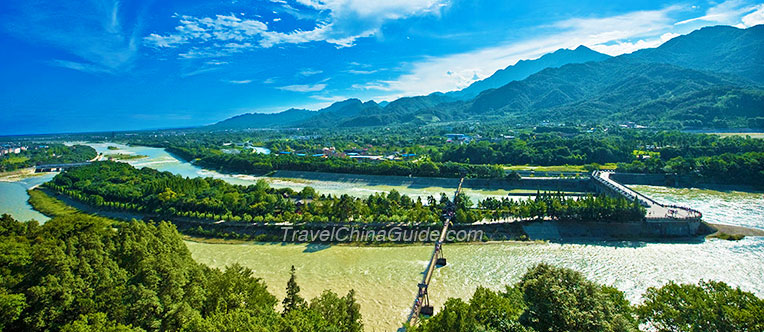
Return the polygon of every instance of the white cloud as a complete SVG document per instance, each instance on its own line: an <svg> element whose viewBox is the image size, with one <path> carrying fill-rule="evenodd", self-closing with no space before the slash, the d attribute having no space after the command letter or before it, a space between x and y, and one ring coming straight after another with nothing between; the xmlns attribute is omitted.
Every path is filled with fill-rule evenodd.
<svg viewBox="0 0 764 332"><path fill-rule="evenodd" d="M742 0L729 0L720 3L708 9L703 16L685 20L675 23L675 25L682 25L699 21L720 24L732 25L740 23L741 16L752 11L756 7L751 6Z"/></svg>
<svg viewBox="0 0 764 332"><path fill-rule="evenodd" d="M323 71L321 70L315 70L308 68L306 68L299 72L298 74L302 76L311 76L323 73Z"/></svg>
<svg viewBox="0 0 764 332"><path fill-rule="evenodd" d="M681 7L673 6L659 10L633 12L615 16L598 18L576 18L560 21L544 27L550 31L546 34L539 35L534 38L476 50L468 52L438 57L427 57L420 61L408 64L408 73L402 75L393 80L372 82L362 85L357 85L356 88L395 92L393 94L378 96L374 99L387 100L403 96L428 94L434 91L449 91L466 87L477 79L492 75L495 71L517 62L522 59L532 59L561 48L574 48L581 44L595 49L599 48L614 56L641 47L657 46L655 39L660 43L660 35L671 37L670 31L675 21L670 14L680 11ZM633 39L644 39L643 43L636 40L634 48L625 44L621 47L606 46L629 41Z"/></svg>
<svg viewBox="0 0 764 332"><path fill-rule="evenodd" d="M183 44L188 41L181 36L177 35L171 35L163 36L153 33L148 36L143 38L145 42L159 48L165 48L174 47L178 45Z"/></svg>
<svg viewBox="0 0 764 332"><path fill-rule="evenodd" d="M53 65L89 73L111 73L111 71L107 68L100 66L88 63L77 62L57 59L50 62Z"/></svg>
<svg viewBox="0 0 764 332"><path fill-rule="evenodd" d="M189 51L182 52L182 57L204 57L237 53L228 51L222 52L215 51L222 42L246 43L255 47L267 48L284 44L298 44L321 41L340 47L352 47L357 39L376 35L386 21L421 15L439 15L441 8L446 5L446 0L395 0L379 1L357 0L295 0L300 4L323 15L321 19L315 18L315 27L309 30L277 31L269 29L267 24L259 20L239 18L234 14L211 17L178 16L180 25L176 27L174 32L166 34L151 33L143 39L146 45L156 48L174 48L186 44L192 44ZM280 4L286 13L302 19L306 17L284 1L275 1Z"/></svg>
<svg viewBox="0 0 764 332"><path fill-rule="evenodd" d="M225 82L232 84L248 84L252 82L252 80L225 80Z"/></svg>
<svg viewBox="0 0 764 332"><path fill-rule="evenodd" d="M278 87L278 89L287 91L300 92L315 92L324 90L326 86L326 84L307 84L305 85L290 85L286 86Z"/></svg>
<svg viewBox="0 0 764 332"><path fill-rule="evenodd" d="M764 3L756 6L754 11L742 17L742 23L736 25L741 28L745 28L750 27L761 24L764 24Z"/></svg>
<svg viewBox="0 0 764 332"><path fill-rule="evenodd" d="M135 6L123 6L119 0L104 0L96 2L87 1L74 6L68 3L60 2L30 1L3 2L9 8L4 8L15 15L3 15L3 20L0 25L8 33L33 44L53 46L68 54L70 59L48 61L49 64L90 73L122 73L130 70L136 58L139 41L139 36L143 15L131 13L123 13L124 8L135 8ZM122 17L133 15L129 25L124 23Z"/></svg>
<svg viewBox="0 0 764 332"><path fill-rule="evenodd" d="M376 82L368 82L364 84L353 84L352 87L353 89L362 90L366 90L389 91L394 91L392 84L396 82L392 81L378 81Z"/></svg>
<svg viewBox="0 0 764 332"><path fill-rule="evenodd" d="M372 74L378 72L378 70L360 70L350 69L352 70L347 70L348 73L355 74L365 75Z"/></svg>
<svg viewBox="0 0 764 332"><path fill-rule="evenodd" d="M611 55L615 55L631 53L638 50L648 48L654 48L659 46L669 40L679 36L679 34L669 32L664 34L657 38L646 39L642 39L635 42L619 41L609 44L602 44L594 45L590 48L598 52Z"/></svg>

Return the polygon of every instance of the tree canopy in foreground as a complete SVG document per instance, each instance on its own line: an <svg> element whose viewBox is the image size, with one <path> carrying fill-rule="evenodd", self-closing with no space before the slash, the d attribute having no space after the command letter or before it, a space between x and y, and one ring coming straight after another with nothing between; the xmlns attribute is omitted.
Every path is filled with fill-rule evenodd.
<svg viewBox="0 0 764 332"><path fill-rule="evenodd" d="M78 214L56 216L42 226L34 222L21 223L4 214L0 219L0 330L7 331L300 331L358 331L362 329L360 312L352 291L342 298L328 290L307 305L302 305L284 315L276 311L277 299L269 293L266 284L248 269L235 264L221 271L195 262L173 225L163 222L153 225L138 221L114 224L99 218Z"/></svg>
<svg viewBox="0 0 764 332"><path fill-rule="evenodd" d="M729 286L721 282L701 282L697 285L670 283L659 288L649 288L644 297L646 302L637 306L632 306L622 292L612 287L600 285L588 280L580 273L569 269L540 264L530 269L516 284L507 286L505 290L497 292L484 288L478 288L469 302L453 298L447 300L442 310L413 329L418 332L437 331L526 331L636 331L642 328L649 331L764 331L764 301L752 294Z"/></svg>

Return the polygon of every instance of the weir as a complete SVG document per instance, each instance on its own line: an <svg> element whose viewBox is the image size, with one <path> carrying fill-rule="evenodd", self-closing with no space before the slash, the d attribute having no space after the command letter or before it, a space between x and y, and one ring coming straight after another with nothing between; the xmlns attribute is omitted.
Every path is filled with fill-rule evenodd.
<svg viewBox="0 0 764 332"><path fill-rule="evenodd" d="M59 172L69 168L87 165L91 162L81 162L79 163L71 163L53 164L49 164L39 165L35 166L35 173L46 172Z"/></svg>
<svg viewBox="0 0 764 332"><path fill-rule="evenodd" d="M679 206L662 204L647 196L627 187L611 178L612 171L600 170L592 172L592 177L593 181L600 192L602 191L621 196L630 201L636 200L647 209L646 222L678 220L696 220L700 221L702 218L702 213L696 210L690 208Z"/></svg>
<svg viewBox="0 0 764 332"><path fill-rule="evenodd" d="M418 285L418 292L407 321L408 325L413 325L417 323L420 315L432 316L433 312L433 308L429 302L428 289L432 275L436 267L446 265L446 259L443 255L442 248L446 238L446 234L450 225L456 209L456 202L461 191L464 178L461 178L458 186L454 194L453 203L447 206L444 210L444 223L438 240L435 244L433 252L430 260L421 282Z"/></svg>

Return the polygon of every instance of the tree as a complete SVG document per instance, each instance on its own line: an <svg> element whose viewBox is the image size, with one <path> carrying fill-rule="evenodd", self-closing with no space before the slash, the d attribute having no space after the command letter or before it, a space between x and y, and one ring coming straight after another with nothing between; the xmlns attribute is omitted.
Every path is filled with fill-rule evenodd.
<svg viewBox="0 0 764 332"><path fill-rule="evenodd" d="M109 332L135 332L144 331L143 329L127 326L110 321L105 313L94 313L96 314L80 315L79 319L62 327L61 332L88 332L92 331Z"/></svg>
<svg viewBox="0 0 764 332"><path fill-rule="evenodd" d="M707 281L700 281L698 285L669 283L659 288L650 287L644 295L645 302L637 308L640 321L660 331L690 331L694 332L709 331L764 331L764 301L751 293L743 291L738 288L733 288L722 282Z"/></svg>
<svg viewBox="0 0 764 332"><path fill-rule="evenodd" d="M282 302L283 306L283 312L286 316L290 311L298 309L303 308L306 304L305 300L299 296L300 288L296 282L296 271L294 266L292 265L290 273L290 278L287 283L286 292L286 296Z"/></svg>
<svg viewBox="0 0 764 332"><path fill-rule="evenodd" d="M23 294L7 294L5 289L0 288L0 331L4 330L4 328L20 317L22 312L26 306L25 297Z"/></svg>
<svg viewBox="0 0 764 332"><path fill-rule="evenodd" d="M354 332L359 332L363 330L363 326L361 321L360 306L355 299L355 291L351 289L346 296L341 298L336 294L328 290L324 291L321 296L312 300L310 306L310 310L316 312L332 326L337 326L339 331Z"/></svg>
<svg viewBox="0 0 764 332"><path fill-rule="evenodd" d="M525 325L540 331L637 331L637 325L630 306L622 306L625 300L622 293L612 291L585 279L581 273L568 269L555 267L545 264L539 264L527 272L516 286L521 290L527 308L521 316L520 321Z"/></svg>
<svg viewBox="0 0 764 332"><path fill-rule="evenodd" d="M516 182L520 180L521 180L521 176L514 170L506 174L505 179L506 180L510 182Z"/></svg>

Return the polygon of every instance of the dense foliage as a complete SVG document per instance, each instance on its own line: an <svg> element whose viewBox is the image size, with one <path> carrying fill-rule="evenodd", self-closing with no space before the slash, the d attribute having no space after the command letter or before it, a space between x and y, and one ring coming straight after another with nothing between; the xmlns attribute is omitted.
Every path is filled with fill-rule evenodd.
<svg viewBox="0 0 764 332"><path fill-rule="evenodd" d="M220 179L202 178L186 178L167 172L162 172L149 168L137 169L127 164L114 162L99 162L72 169L58 175L46 187L97 207L141 212L146 214L173 217L256 222L386 222L432 223L440 221L442 204L427 206L422 202L396 192L374 194L363 199L344 194L340 196L320 195L310 186L297 193L288 188L280 189L271 188L264 180L249 186L232 185Z"/></svg>
<svg viewBox="0 0 764 332"><path fill-rule="evenodd" d="M590 129L573 126L540 126L535 128L508 130L504 126L483 124L476 126L461 126L453 128L417 128L407 132L403 129L382 133L369 130L346 130L334 132L321 130L309 131L310 135L296 136L291 131L259 133L229 133L217 135L201 134L135 139L138 143L167 148L171 152L206 168L243 173L264 173L275 170L313 171L386 175L456 177L505 178L508 174L497 165L516 166L528 165L545 166L562 166L570 172L582 174L606 164L623 172L679 174L689 183L707 182L729 184L764 185L763 165L760 154L764 152L764 139L736 136L721 137L714 135L674 132L595 127ZM396 156L403 160L359 161L344 157L342 152L359 151L369 155ZM262 145L273 151L271 155L255 153L249 148L231 146L232 142ZM445 135L454 131L464 133L473 139L463 142L448 142ZM337 151L324 157L312 157L313 153L323 155L327 147ZM238 153L226 153L222 150L231 150Z"/></svg>
<svg viewBox="0 0 764 332"><path fill-rule="evenodd" d="M195 262L173 226L164 222L154 225L136 221L122 224L111 224L101 219L80 214L57 216L41 226L34 222L21 223L4 214L0 219L0 319L0 329L7 331L236 331L361 331L360 312L352 291L342 298L329 291L283 316L275 310L277 299L267 291L267 286L248 269L237 265L230 266L223 271L209 268Z"/></svg>
<svg viewBox="0 0 764 332"><path fill-rule="evenodd" d="M689 331L693 332L712 331L764 331L764 299L759 298L751 293L743 291L738 288L733 288L722 282L706 281L701 281L698 285L669 283L659 288L649 288L643 296L645 302L637 308L641 321L655 327L659 331Z"/></svg>
<svg viewBox="0 0 764 332"><path fill-rule="evenodd" d="M719 183L742 184L764 187L764 152L749 152L737 154L727 153L715 156L706 156L694 158L675 157L666 161L659 159L650 159L643 161L634 161L628 164L619 164L618 171L641 173L665 173L696 177L705 181Z"/></svg>
<svg viewBox="0 0 764 332"><path fill-rule="evenodd" d="M541 264L530 269L516 284L506 287L505 291L494 292L485 288L478 288L471 299L466 303L460 299L449 299L438 313L415 327L413 331L506 331L519 332L542 331L552 332L575 331L637 331L641 322L646 331L761 331L764 327L764 301L752 294L719 282L701 282L697 285L679 285L670 283L660 288L650 288L645 295L645 303L635 307L626 300L622 292L612 287L597 284L586 279L581 273L568 269Z"/></svg>
<svg viewBox="0 0 764 332"><path fill-rule="evenodd" d="M586 279L577 271L541 264L529 270L516 285L506 287L505 292L496 292L483 288L478 288L470 301L466 303L459 299L449 299L438 313L418 326L416 331L580 331L637 331L637 321L632 308L624 297L623 293L614 288L597 284Z"/></svg>
<svg viewBox="0 0 764 332"><path fill-rule="evenodd" d="M220 179L188 178L148 168L137 169L127 164L112 162L97 162L90 165L72 169L58 175L44 186L57 192L99 208L136 211L149 215L167 217L218 220L222 219L239 222L287 222L292 223L315 222L409 223L414 224L439 222L447 206L454 203L444 194L438 199L431 196L423 203L419 197L415 200L394 190L388 193L376 193L365 198L358 198L345 194L340 196L322 195L309 186L297 193L289 188L275 189L262 180L251 186L232 185ZM644 218L644 210L634 202L603 196L588 196L578 200L567 198L559 194L539 194L535 200L520 202L490 198L478 203L476 210L468 197L462 194L456 203L454 222L469 223L482 220L486 213L494 219L506 218L602 221L636 221Z"/></svg>
<svg viewBox="0 0 764 332"><path fill-rule="evenodd" d="M33 145L17 154L9 154L0 156L0 172L5 171L10 171L22 168L45 164L56 164L84 162L92 159L97 156L96 150L89 146L81 145L75 145L69 146L62 144L51 144L47 145Z"/></svg>
<svg viewBox="0 0 764 332"><path fill-rule="evenodd" d="M429 160L407 161L370 160L366 161L347 158L326 158L289 155L251 153L247 154L225 154L214 150L177 147L172 147L167 150L188 160L194 160L197 164L206 168L252 174L263 173L274 170L304 171L359 174L433 177L456 177L467 176L481 178L501 178L504 174L503 168L495 165L476 165L450 162L436 163Z"/></svg>
<svg viewBox="0 0 764 332"><path fill-rule="evenodd" d="M534 200L521 200L517 201L507 198L498 199L490 197L479 202L478 206L485 212L486 217L492 220L501 220L511 218L523 220L548 218L553 220L568 221L601 221L634 222L644 220L646 210L636 201L630 202L620 197L598 196L588 195L577 199L560 194L545 194L537 194Z"/></svg>

